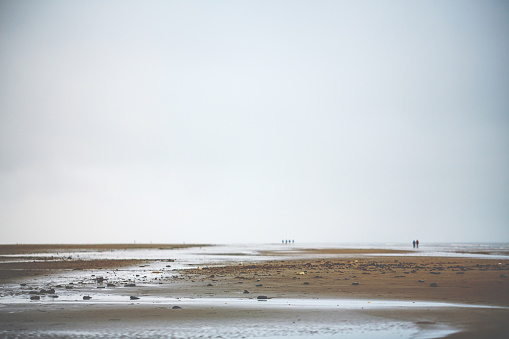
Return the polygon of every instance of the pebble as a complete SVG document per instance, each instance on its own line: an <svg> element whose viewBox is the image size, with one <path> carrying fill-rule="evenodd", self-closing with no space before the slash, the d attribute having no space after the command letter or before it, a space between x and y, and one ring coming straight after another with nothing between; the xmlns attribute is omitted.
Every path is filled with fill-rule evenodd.
<svg viewBox="0 0 509 339"><path fill-rule="evenodd" d="M424 280L419 280L418 282L422 283L426 282Z"/></svg>
<svg viewBox="0 0 509 339"><path fill-rule="evenodd" d="M245 294L249 294L250 292L248 290L244 290L243 294L244 293Z"/></svg>
<svg viewBox="0 0 509 339"><path fill-rule="evenodd" d="M260 300L268 299L268 297L266 296L260 295L262 296L258 296L257 299Z"/></svg>
<svg viewBox="0 0 509 339"><path fill-rule="evenodd" d="M309 285L311 283L307 282L304 282L303 285Z"/></svg>
<svg viewBox="0 0 509 339"><path fill-rule="evenodd" d="M256 284L256 287L262 287L264 285L260 284Z"/></svg>
<svg viewBox="0 0 509 339"><path fill-rule="evenodd" d="M130 300L138 300L141 298L134 296L130 296Z"/></svg>
<svg viewBox="0 0 509 339"><path fill-rule="evenodd" d="M438 287L438 284L435 282L434 282L430 284L430 287Z"/></svg>
<svg viewBox="0 0 509 339"><path fill-rule="evenodd" d="M173 306L172 309L182 309L182 307L178 306Z"/></svg>
<svg viewBox="0 0 509 339"><path fill-rule="evenodd" d="M40 296L34 295L36 296L32 296L31 295L30 300L40 300Z"/></svg>
<svg viewBox="0 0 509 339"><path fill-rule="evenodd" d="M208 286L212 286L214 285L210 283L208 284L206 285Z"/></svg>
<svg viewBox="0 0 509 339"><path fill-rule="evenodd" d="M352 282L352 285L359 285L359 282Z"/></svg>
<svg viewBox="0 0 509 339"><path fill-rule="evenodd" d="M83 300L89 300L93 298L90 296L83 296Z"/></svg>

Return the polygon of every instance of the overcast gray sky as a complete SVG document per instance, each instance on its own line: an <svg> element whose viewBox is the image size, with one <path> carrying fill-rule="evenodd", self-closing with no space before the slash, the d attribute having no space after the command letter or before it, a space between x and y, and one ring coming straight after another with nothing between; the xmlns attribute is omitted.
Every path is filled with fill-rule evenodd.
<svg viewBox="0 0 509 339"><path fill-rule="evenodd" d="M505 1L59 1L0 1L0 243L212 242L277 242L284 238L304 242L394 242L418 239L422 242L463 241L509 241L509 3Z"/></svg>

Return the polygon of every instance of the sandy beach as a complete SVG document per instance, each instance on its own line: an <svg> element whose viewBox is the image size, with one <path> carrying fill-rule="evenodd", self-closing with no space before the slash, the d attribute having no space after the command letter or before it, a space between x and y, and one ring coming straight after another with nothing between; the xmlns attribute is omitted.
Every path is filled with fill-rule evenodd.
<svg viewBox="0 0 509 339"><path fill-rule="evenodd" d="M36 334L41 337L121 337L277 337L281 336L327 338L399 337L505 338L509 330L509 260L461 257L413 256L411 252L376 249L301 249L263 252L264 261L244 261L208 264L204 262L187 269L172 269L172 260L123 259L81 260L56 257L57 247L46 246L42 248L0 247L0 337L13 338ZM119 250L118 246L66 247L67 252ZM149 245L144 249L160 249L161 245ZM193 247L173 247L166 245L167 250Z"/></svg>

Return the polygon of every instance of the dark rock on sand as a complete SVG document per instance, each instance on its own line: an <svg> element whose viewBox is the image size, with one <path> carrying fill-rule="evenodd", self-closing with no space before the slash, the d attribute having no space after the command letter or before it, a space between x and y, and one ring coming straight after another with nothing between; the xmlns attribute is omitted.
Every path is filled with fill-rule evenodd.
<svg viewBox="0 0 509 339"><path fill-rule="evenodd" d="M268 297L263 295L259 296L256 298L259 300L263 300L268 299Z"/></svg>
<svg viewBox="0 0 509 339"><path fill-rule="evenodd" d="M34 290L32 290L28 292L29 294L33 295L38 294L38 292Z"/></svg>
<svg viewBox="0 0 509 339"><path fill-rule="evenodd" d="M256 284L256 287L262 287L264 285L260 284Z"/></svg>
<svg viewBox="0 0 509 339"><path fill-rule="evenodd" d="M172 309L182 309L182 307L178 306L173 306Z"/></svg>
<svg viewBox="0 0 509 339"><path fill-rule="evenodd" d="M116 285L112 283L109 283L108 282L107 287L116 287Z"/></svg>
<svg viewBox="0 0 509 339"><path fill-rule="evenodd" d="M352 282L352 285L359 285L359 282Z"/></svg>
<svg viewBox="0 0 509 339"><path fill-rule="evenodd" d="M30 300L40 300L40 296L36 295L32 296L31 295Z"/></svg>
<svg viewBox="0 0 509 339"><path fill-rule="evenodd" d="M208 284L206 285L208 286L212 286L214 285L210 283Z"/></svg>
<svg viewBox="0 0 509 339"><path fill-rule="evenodd" d="M141 298L134 296L130 296L130 300L138 300Z"/></svg>
<svg viewBox="0 0 509 339"><path fill-rule="evenodd" d="M304 282L303 285L309 285L309 282Z"/></svg>
<svg viewBox="0 0 509 339"><path fill-rule="evenodd" d="M424 280L419 280L418 282L422 283L426 282Z"/></svg>
<svg viewBox="0 0 509 339"><path fill-rule="evenodd" d="M83 300L89 300L93 298L90 296L83 296Z"/></svg>
<svg viewBox="0 0 509 339"><path fill-rule="evenodd" d="M125 284L124 287L136 287L136 284L132 283L127 283L129 284Z"/></svg>
<svg viewBox="0 0 509 339"><path fill-rule="evenodd" d="M438 284L435 282L434 282L430 284L430 287L438 287Z"/></svg>
<svg viewBox="0 0 509 339"><path fill-rule="evenodd" d="M251 293L247 290L244 290L243 292L244 294L248 294Z"/></svg>

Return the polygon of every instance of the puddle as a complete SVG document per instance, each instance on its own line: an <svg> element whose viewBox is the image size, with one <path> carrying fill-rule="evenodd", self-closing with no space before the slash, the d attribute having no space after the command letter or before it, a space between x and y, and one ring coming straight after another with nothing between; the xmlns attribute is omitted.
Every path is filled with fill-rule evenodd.
<svg viewBox="0 0 509 339"><path fill-rule="evenodd" d="M0 337L8 339L32 337L39 338L78 338L89 339L118 338L138 338L142 339L149 338L177 339L184 338L232 338L273 339L300 339L304 338L323 339L387 339L402 338L425 339L441 338L458 331L450 330L438 330L422 331L417 328L409 328L403 324L388 324L386 329L374 326L359 329L354 326L337 327L333 328L329 327L322 328L318 327L311 329L307 327L295 326L282 326L265 330L247 327L224 327L220 328L212 327L198 328L200 327L190 328L150 329L138 331L20 331L19 333L0 331Z"/></svg>
<svg viewBox="0 0 509 339"><path fill-rule="evenodd" d="M180 298L156 296L140 296L140 299L134 300L130 300L130 294L94 294L90 300L83 300L81 296L89 294L83 292L79 295L70 293L68 294L60 294L58 298L52 298L50 295L42 296L40 300L31 300L25 296L22 298L5 298L0 299L0 307L4 307L10 304L24 304L28 303L33 304L59 304L63 303L68 304L72 303L79 304L143 304L172 305L179 304L188 307L227 307L269 309L281 308L292 309L321 309L328 310L339 309L346 310L393 309L443 308L470 308L501 309L509 309L509 307L452 303L424 301L386 300L344 299L303 299L281 298L256 299L258 297L240 298L210 298L206 297L198 298Z"/></svg>

